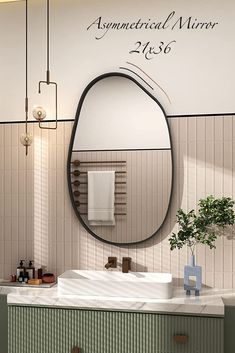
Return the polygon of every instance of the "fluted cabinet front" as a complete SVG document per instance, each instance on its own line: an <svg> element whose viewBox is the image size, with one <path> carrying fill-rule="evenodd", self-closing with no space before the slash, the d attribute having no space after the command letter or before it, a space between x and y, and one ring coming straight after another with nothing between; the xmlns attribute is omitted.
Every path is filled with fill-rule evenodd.
<svg viewBox="0 0 235 353"><path fill-rule="evenodd" d="M74 347L79 347L81 353L180 353L223 353L223 318L215 318L165 315L142 313L70 309L66 309L24 306L9 306L9 353L71 353ZM185 338L184 343L176 342L178 336Z"/></svg>
<svg viewBox="0 0 235 353"><path fill-rule="evenodd" d="M7 296L5 295L0 294L0 353L7 353L8 349L7 346L7 328L8 324L7 313Z"/></svg>

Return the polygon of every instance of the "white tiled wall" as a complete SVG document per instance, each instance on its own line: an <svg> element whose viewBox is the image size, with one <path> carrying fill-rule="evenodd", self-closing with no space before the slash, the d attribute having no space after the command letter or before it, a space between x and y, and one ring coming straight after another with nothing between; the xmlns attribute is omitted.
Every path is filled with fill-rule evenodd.
<svg viewBox="0 0 235 353"><path fill-rule="evenodd" d="M57 131L39 130L37 124L29 124L29 130L33 131L34 141L26 159L24 147L19 144L20 133L24 130L24 124L0 124L0 277L7 278L9 274L14 273L19 259L35 259L37 266L43 265L58 274L67 269L103 269L108 256L117 255L120 262L122 257L127 255L133 258L133 270L146 271L171 271L176 278L183 277L183 268L188 256L186 249L169 251L168 235L175 229L175 215L179 206L188 209L194 208L198 199L208 194L223 195L235 197L235 121L233 116L218 117L172 118L169 122L173 140L174 168L173 198L167 220L159 233L149 240L136 246L126 247L117 247L100 242L87 233L79 223L72 208L67 190L66 167L67 153L72 125L71 122L60 122ZM235 245L232 232L218 239L216 251L200 246L197 250L197 262L203 266L203 280L205 284L215 287L235 287Z"/></svg>

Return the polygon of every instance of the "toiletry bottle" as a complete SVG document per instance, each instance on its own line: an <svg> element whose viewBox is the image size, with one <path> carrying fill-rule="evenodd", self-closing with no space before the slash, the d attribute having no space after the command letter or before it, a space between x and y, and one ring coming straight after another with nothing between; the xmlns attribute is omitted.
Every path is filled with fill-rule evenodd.
<svg viewBox="0 0 235 353"><path fill-rule="evenodd" d="M31 279L35 278L35 269L33 265L33 260L30 260L29 263L28 267L26 269L26 273L28 273L28 278Z"/></svg>
<svg viewBox="0 0 235 353"><path fill-rule="evenodd" d="M30 273L26 272L23 279L24 283L28 283L29 278L29 274Z"/></svg>
<svg viewBox="0 0 235 353"><path fill-rule="evenodd" d="M38 270L38 279L42 279L43 274L43 270L44 269L40 268Z"/></svg>
<svg viewBox="0 0 235 353"><path fill-rule="evenodd" d="M20 260L20 264L17 268L17 275L16 273L17 280L19 280L20 274L22 271L24 276L25 269L24 265L24 261L26 260Z"/></svg>
<svg viewBox="0 0 235 353"><path fill-rule="evenodd" d="M10 282L16 282L16 275L10 275Z"/></svg>
<svg viewBox="0 0 235 353"><path fill-rule="evenodd" d="M20 283L23 283L24 277L24 273L22 270L19 275L18 280Z"/></svg>

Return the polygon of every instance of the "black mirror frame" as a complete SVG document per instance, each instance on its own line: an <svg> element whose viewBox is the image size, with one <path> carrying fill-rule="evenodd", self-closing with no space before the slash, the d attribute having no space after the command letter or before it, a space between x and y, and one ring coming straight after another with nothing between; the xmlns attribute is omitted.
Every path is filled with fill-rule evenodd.
<svg viewBox="0 0 235 353"><path fill-rule="evenodd" d="M171 135L168 121L167 116L162 106L156 98L144 87L137 81L132 77L126 74L119 72L110 72L98 76L89 83L84 90L79 101L76 113L73 127L69 146L67 164L67 178L69 193L72 204L74 211L80 222L86 230L88 232L96 239L108 244L116 246L130 246L142 243L148 240L157 234L162 227L165 222L168 215L172 199L173 184L174 176L174 165L173 158L172 139ZM83 103L87 94L94 84L95 84L103 79L110 77L115 77L115 76L124 78L129 79L133 82L139 87L151 98L156 102L161 109L164 115L167 125L169 135L170 143L172 171L172 175L170 195L168 205L165 216L157 230L151 235L147 238L143 240L135 242L127 243L119 243L106 240L102 238L92 231L87 225L82 218L79 212L74 200L72 187L71 180L71 162L72 152L75 135L77 128L79 118Z"/></svg>

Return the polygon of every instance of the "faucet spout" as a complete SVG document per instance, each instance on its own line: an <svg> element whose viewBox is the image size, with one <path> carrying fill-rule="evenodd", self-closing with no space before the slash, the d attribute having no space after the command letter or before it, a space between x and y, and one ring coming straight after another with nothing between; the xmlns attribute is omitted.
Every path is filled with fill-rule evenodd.
<svg viewBox="0 0 235 353"><path fill-rule="evenodd" d="M111 262L107 262L105 265L105 268L108 269L112 267L112 263Z"/></svg>
<svg viewBox="0 0 235 353"><path fill-rule="evenodd" d="M129 257L123 257L122 260L122 272L124 273L128 273L131 269L131 258Z"/></svg>
<svg viewBox="0 0 235 353"><path fill-rule="evenodd" d="M112 268L117 268L117 257L108 257L108 261L105 265L106 270L107 269Z"/></svg>

